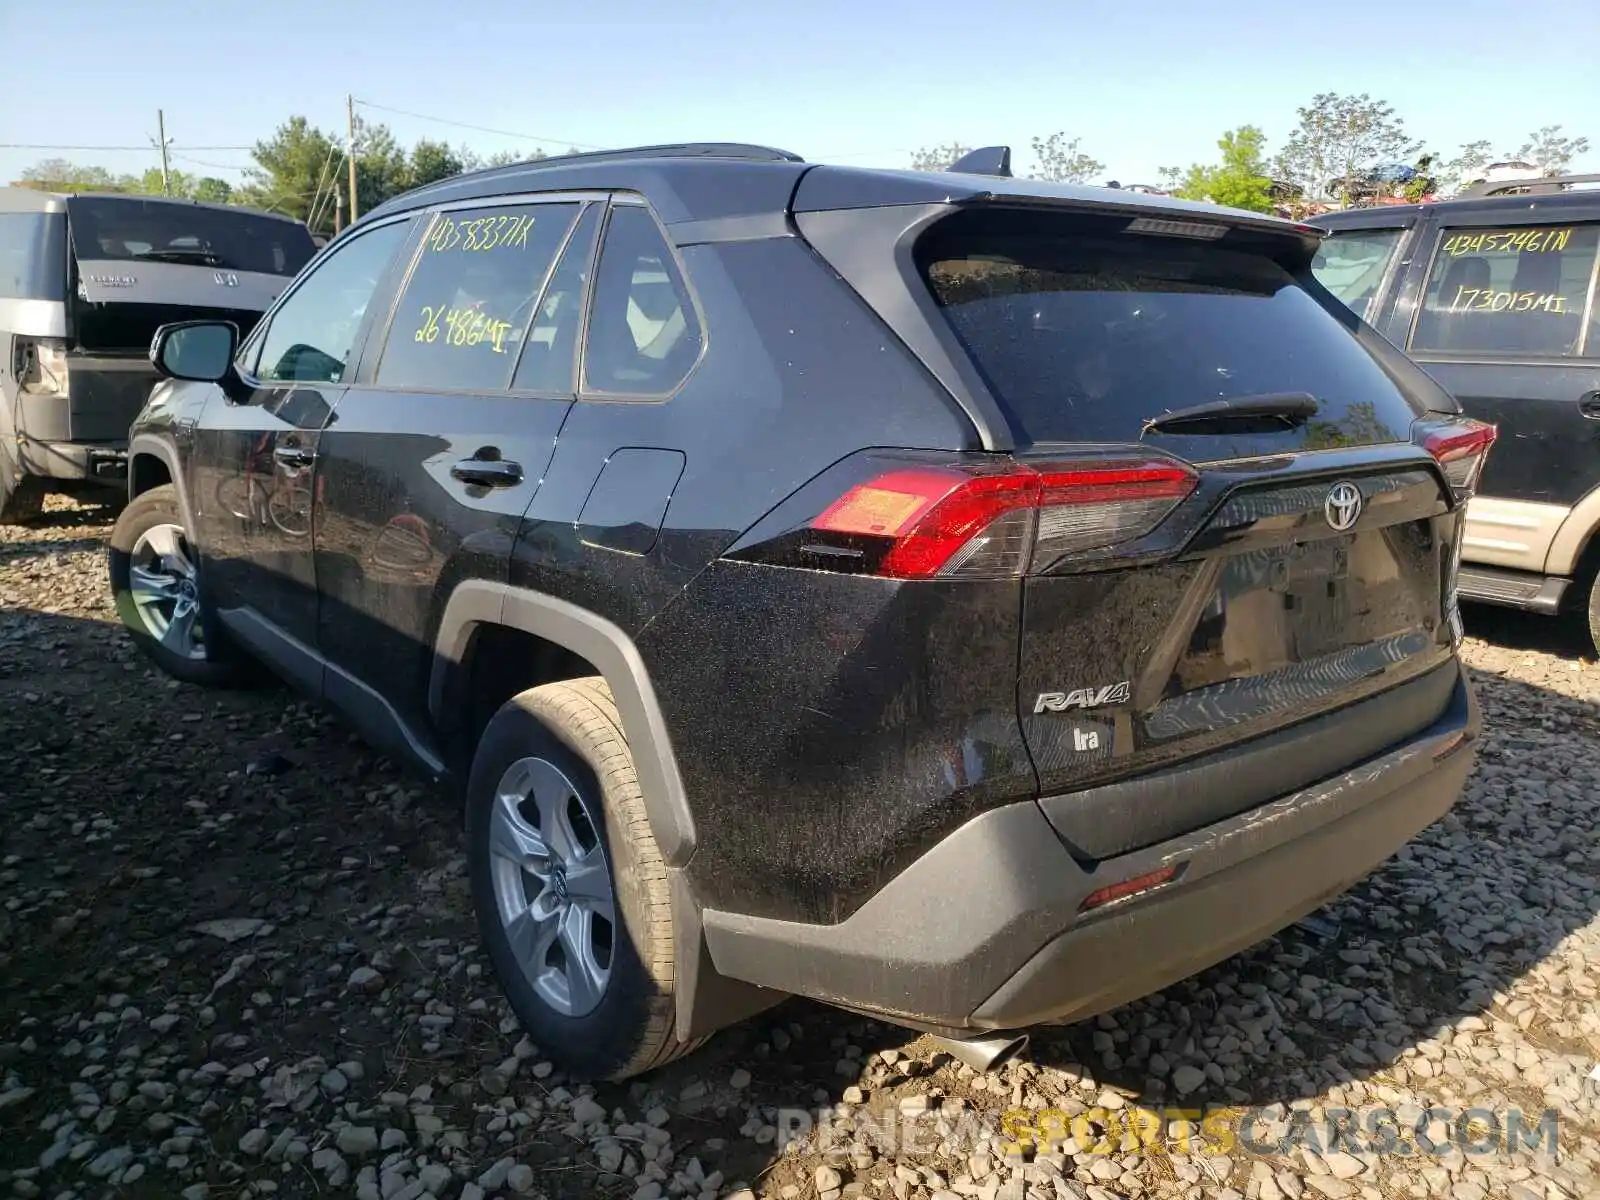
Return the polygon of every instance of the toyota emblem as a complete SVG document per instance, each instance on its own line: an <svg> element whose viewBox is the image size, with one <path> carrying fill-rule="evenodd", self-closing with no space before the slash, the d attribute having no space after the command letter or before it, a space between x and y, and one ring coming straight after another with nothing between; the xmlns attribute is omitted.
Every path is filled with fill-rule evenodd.
<svg viewBox="0 0 1600 1200"><path fill-rule="evenodd" d="M1332 486L1326 498L1324 509L1328 525L1336 531L1343 532L1353 527L1360 517L1363 504L1361 492L1355 484L1345 481Z"/></svg>

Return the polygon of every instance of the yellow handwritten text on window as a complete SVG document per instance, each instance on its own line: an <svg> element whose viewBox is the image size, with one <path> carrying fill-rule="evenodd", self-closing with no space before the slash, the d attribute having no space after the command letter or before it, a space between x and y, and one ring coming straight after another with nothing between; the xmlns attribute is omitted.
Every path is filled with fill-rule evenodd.
<svg viewBox="0 0 1600 1200"><path fill-rule="evenodd" d="M1574 231L1571 227L1560 229L1528 229L1473 233L1457 233L1447 238L1444 248L1446 254L1455 257L1471 254L1560 252L1566 248Z"/></svg>
<svg viewBox="0 0 1600 1200"><path fill-rule="evenodd" d="M420 322L414 333L414 341L429 344L440 343L450 347L469 348L487 344L496 353L506 353L505 340L512 327L509 321L493 318L478 308L448 308L442 305L422 307Z"/></svg>
<svg viewBox="0 0 1600 1200"><path fill-rule="evenodd" d="M1449 312L1481 311L1502 312L1527 312L1531 311L1561 314L1567 313L1565 297L1559 294L1477 288L1459 287L1448 308Z"/></svg>
<svg viewBox="0 0 1600 1200"><path fill-rule="evenodd" d="M536 221L533 215L494 214L479 218L460 220L450 217L441 217L427 236L426 247L429 252L442 253L453 251L469 252L486 252L499 249L527 249L528 236Z"/></svg>

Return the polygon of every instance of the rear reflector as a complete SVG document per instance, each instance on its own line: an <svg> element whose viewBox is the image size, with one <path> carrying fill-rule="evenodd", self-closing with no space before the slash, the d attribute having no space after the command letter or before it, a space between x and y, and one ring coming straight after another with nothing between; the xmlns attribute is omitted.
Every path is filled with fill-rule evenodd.
<svg viewBox="0 0 1600 1200"><path fill-rule="evenodd" d="M1110 546L1147 534L1197 485L1194 470L1173 460L1153 458L1062 463L1036 469L1007 459L994 466L919 466L889 470L853 487L810 522L812 533L877 543L883 551L872 574L904 579L1013 577L1023 574L1036 557L1057 558L1064 554ZM812 554L828 547L812 544Z"/></svg>
<svg viewBox="0 0 1600 1200"><path fill-rule="evenodd" d="M1156 871L1112 884L1090 893L1080 904L1079 912L1085 912L1146 892L1170 882L1178 873L1181 864L1162 868Z"/></svg>
<svg viewBox="0 0 1600 1200"><path fill-rule="evenodd" d="M1496 426L1465 418L1443 422L1429 429L1423 439L1424 446L1439 463L1458 498L1469 498L1475 490L1490 449L1497 437Z"/></svg>

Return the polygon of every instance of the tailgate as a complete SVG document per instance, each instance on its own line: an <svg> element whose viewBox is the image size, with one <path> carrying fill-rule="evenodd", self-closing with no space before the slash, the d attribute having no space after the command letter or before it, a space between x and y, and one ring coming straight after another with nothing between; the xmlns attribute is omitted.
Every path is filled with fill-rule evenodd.
<svg viewBox="0 0 1600 1200"><path fill-rule="evenodd" d="M1455 515L1432 468L1423 466L1243 486L1222 500L1180 556L1133 569L1034 577L1025 584L1020 720L1039 773L1047 815L1077 851L1089 859L1124 853L1232 815L1364 760L1434 721L1448 704L1454 687L1451 639L1444 611ZM1347 532L1329 526L1329 496L1350 494L1359 494L1362 514ZM1276 738L1269 736L1337 710L1337 717ZM1103 787L1138 775L1137 789Z"/></svg>

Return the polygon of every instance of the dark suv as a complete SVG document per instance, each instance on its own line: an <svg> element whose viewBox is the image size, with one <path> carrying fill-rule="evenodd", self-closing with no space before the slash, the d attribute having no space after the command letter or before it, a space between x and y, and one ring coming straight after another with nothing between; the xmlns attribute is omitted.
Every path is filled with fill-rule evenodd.
<svg viewBox="0 0 1600 1200"><path fill-rule="evenodd" d="M376 210L325 248L242 345L222 322L169 325L150 348L165 375L132 433L131 502L114 532L110 581L131 634L178 678L224 682L255 658L340 712L375 744L463 787L472 890L491 958L513 1006L542 1048L578 1075L622 1077L662 1063L717 1029L795 992L947 1037L979 1059L1016 1047L1026 1026L1081 1019L1162 987L1269 935L1348 887L1452 805L1471 766L1479 717L1460 663L1453 591L1462 511L1494 436L1311 278L1316 230L1248 213L965 171L936 175L815 165L755 146L695 145L584 155L474 173L415 191Z"/></svg>
<svg viewBox="0 0 1600 1200"><path fill-rule="evenodd" d="M1595 304L1600 258L1600 190L1600 175L1480 185L1446 202L1350 210L1314 218L1330 232L1312 268L1319 279L1451 391L1468 414L1499 426L1502 437L1467 513L1460 584L1461 597L1549 614L1571 612L1586 617L1591 639L1600 651L1600 403L1600 313Z"/></svg>

